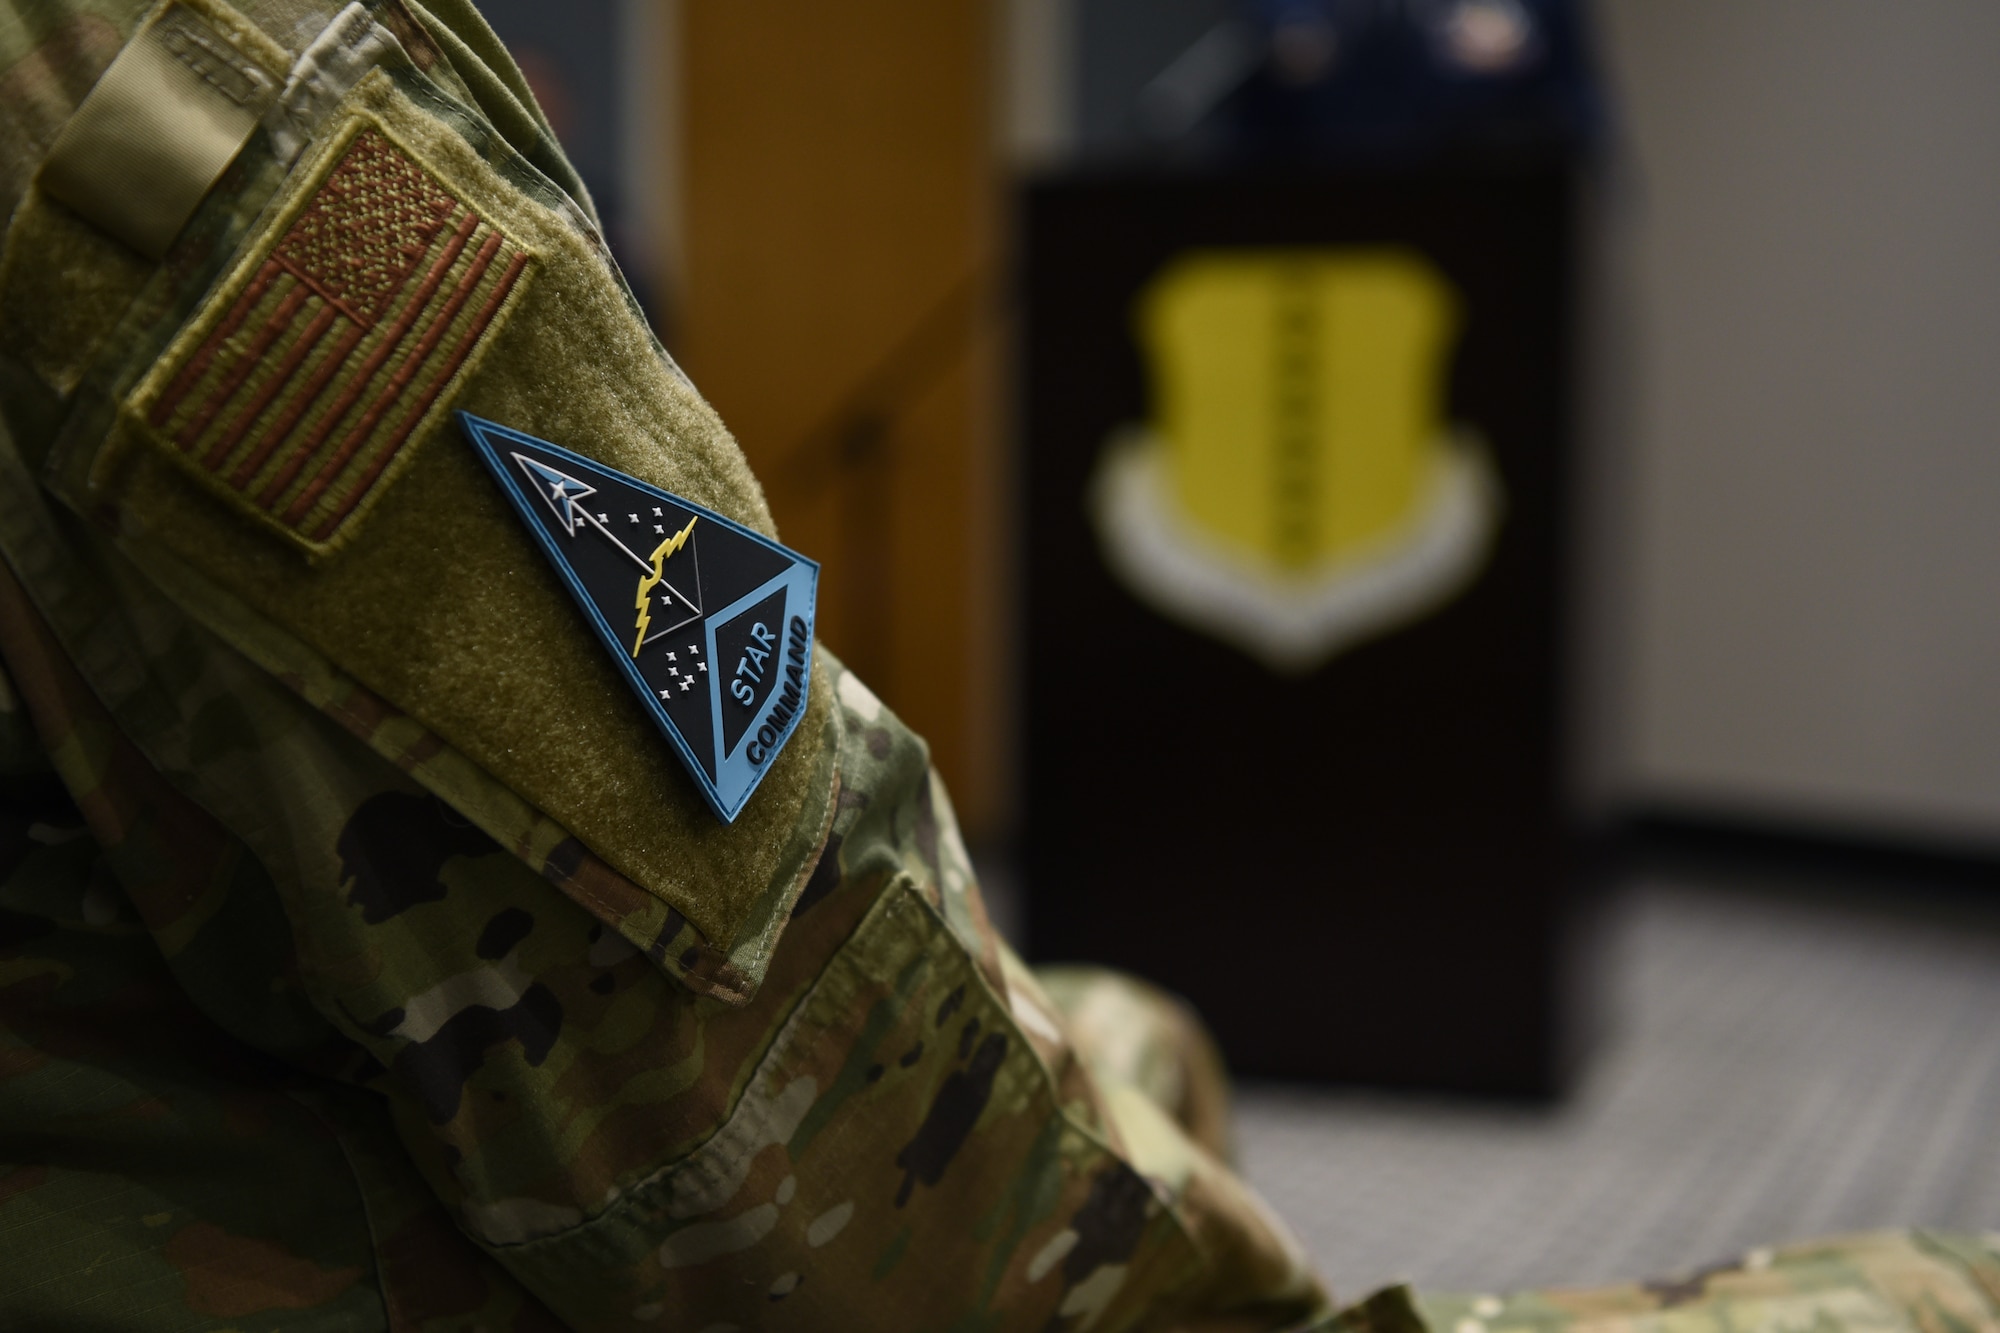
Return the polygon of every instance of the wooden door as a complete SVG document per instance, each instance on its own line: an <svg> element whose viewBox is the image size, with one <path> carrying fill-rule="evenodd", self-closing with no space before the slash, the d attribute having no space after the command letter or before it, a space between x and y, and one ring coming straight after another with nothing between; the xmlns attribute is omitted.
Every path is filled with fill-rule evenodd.
<svg viewBox="0 0 2000 1333"><path fill-rule="evenodd" d="M683 276L671 323L674 351L735 432L767 490L784 541L822 562L821 637L926 739L970 830L988 833L1000 818L997 493L993 311L995 220L991 13L985 4L923 0L847 0L832 6L764 0L683 0L678 33Z"/></svg>

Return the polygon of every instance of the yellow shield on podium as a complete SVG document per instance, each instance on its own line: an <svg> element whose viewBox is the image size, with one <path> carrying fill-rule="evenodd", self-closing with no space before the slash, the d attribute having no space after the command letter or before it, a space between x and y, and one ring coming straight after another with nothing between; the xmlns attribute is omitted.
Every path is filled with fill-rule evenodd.
<svg viewBox="0 0 2000 1333"><path fill-rule="evenodd" d="M1435 610L1469 584L1483 566L1501 514L1498 481L1476 430L1447 419L1447 377L1460 321L1457 294L1432 264L1408 249L1347 248L1195 250L1170 263L1141 291L1134 314L1152 385L1150 421L1115 431L1095 474L1091 509L1108 564L1129 588L1164 614L1238 646L1279 671L1306 672L1352 644Z"/></svg>

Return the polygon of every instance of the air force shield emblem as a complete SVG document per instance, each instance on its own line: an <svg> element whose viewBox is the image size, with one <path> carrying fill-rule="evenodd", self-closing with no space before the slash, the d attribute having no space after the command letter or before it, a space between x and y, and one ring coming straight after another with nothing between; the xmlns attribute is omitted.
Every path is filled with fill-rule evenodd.
<svg viewBox="0 0 2000 1333"><path fill-rule="evenodd" d="M1193 250L1171 262L1143 290L1133 314L1153 384L1152 420L1114 432L1098 464L1090 501L1106 564L1137 597L1168 617L1235 646L1282 673L1308 673L1339 652L1437 611L1480 578L1489 560L1503 509L1499 473L1477 428L1448 418L1450 359L1461 323L1457 291L1421 253L1391 248Z"/></svg>
<svg viewBox="0 0 2000 1333"><path fill-rule="evenodd" d="M818 564L720 515L543 440L460 411L460 426L570 590L596 633L723 822L733 821L803 716L811 663Z"/></svg>

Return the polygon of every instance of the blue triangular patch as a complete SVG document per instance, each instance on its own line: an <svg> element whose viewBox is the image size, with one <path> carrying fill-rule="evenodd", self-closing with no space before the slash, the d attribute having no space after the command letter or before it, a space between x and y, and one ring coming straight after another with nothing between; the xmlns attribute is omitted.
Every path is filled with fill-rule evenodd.
<svg viewBox="0 0 2000 1333"><path fill-rule="evenodd" d="M732 822L800 722L810 677L818 564L725 517L536 437L460 411L458 423L580 605L588 621L722 820Z"/></svg>

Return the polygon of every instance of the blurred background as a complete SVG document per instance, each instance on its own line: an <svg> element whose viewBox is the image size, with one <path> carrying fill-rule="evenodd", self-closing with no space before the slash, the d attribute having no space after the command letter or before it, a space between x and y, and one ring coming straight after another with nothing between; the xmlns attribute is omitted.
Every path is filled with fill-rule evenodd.
<svg viewBox="0 0 2000 1333"><path fill-rule="evenodd" d="M597 200L612 245L670 348L732 426L764 483L786 541L822 561L822 637L933 745L1002 923L1033 957L1112 960L1191 995L1242 1072L1241 1159L1343 1291L1401 1277L1462 1289L1653 1276L1789 1237L1889 1224L2000 1227L2000 495L2000 11L1972 0L1010 0L785 5L771 0L484 0Z"/></svg>

